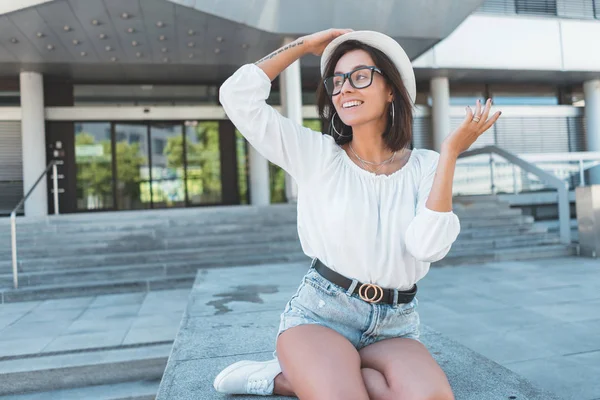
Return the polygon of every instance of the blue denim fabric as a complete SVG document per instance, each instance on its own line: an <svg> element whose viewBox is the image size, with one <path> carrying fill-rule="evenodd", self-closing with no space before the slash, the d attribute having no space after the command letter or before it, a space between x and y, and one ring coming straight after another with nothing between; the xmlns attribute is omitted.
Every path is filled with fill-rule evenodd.
<svg viewBox="0 0 600 400"><path fill-rule="evenodd" d="M357 350L376 342L390 338L407 338L419 340L419 329L420 321L417 309L418 301L416 297L409 303L392 304L372 304L364 301L356 294L351 294L346 290L330 282L320 275L312 266L304 277L297 291L287 304L281 316L279 331L277 337L286 330L303 324L318 324L334 330L349 340Z"/></svg>

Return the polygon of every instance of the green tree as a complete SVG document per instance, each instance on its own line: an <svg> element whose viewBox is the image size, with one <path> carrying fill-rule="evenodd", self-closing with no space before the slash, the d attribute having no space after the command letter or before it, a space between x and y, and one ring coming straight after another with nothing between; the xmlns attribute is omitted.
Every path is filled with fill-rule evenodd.
<svg viewBox="0 0 600 400"><path fill-rule="evenodd" d="M187 178L188 195L193 201L195 197L200 197L200 202L219 202L221 197L220 155L219 148L219 131L218 122L200 122L186 138ZM168 168L183 168L183 137L179 136L169 137L164 152L167 157Z"/></svg>
<svg viewBox="0 0 600 400"><path fill-rule="evenodd" d="M81 151L87 146L102 145L102 155L94 155L76 154L77 170L77 182L79 198L84 200L90 195L99 199L99 207L106 207L111 204L112 190L112 152L110 140L101 141L97 145L93 135L85 132L77 133L75 144ZM139 199L140 193L140 167L146 164L147 158L140 154L139 143L128 144L127 142L118 142L116 146L117 178L123 191L122 195L130 196L134 199Z"/></svg>
<svg viewBox="0 0 600 400"><path fill-rule="evenodd" d="M89 196L96 198L96 205L101 208L107 206L105 203L111 204L112 184L112 173L110 151L110 141L105 141L98 144L102 146L102 155L81 155L76 153L78 198L85 202ZM88 146L95 146L95 137L88 133L83 132L77 134L75 142L76 148L82 149Z"/></svg>

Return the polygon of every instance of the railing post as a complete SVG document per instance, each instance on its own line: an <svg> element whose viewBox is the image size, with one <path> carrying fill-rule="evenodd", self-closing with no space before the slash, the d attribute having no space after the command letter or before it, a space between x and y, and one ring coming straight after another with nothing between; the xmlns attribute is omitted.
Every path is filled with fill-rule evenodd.
<svg viewBox="0 0 600 400"><path fill-rule="evenodd" d="M496 194L496 190L494 178L494 163L493 154L491 153L489 154L490 160L490 174L491 188L491 192L494 196Z"/></svg>
<svg viewBox="0 0 600 400"><path fill-rule="evenodd" d="M58 186L58 179L57 164L56 161L53 165L53 181L54 201L54 213L55 215L59 215L59 211Z"/></svg>
<svg viewBox="0 0 600 400"><path fill-rule="evenodd" d="M12 212L10 216L11 228L11 238L12 258L13 280L13 285L16 290L18 287L18 274L17 255L17 251L16 228L16 213Z"/></svg>
<svg viewBox="0 0 600 400"><path fill-rule="evenodd" d="M560 237L561 243L567 244L571 243L570 211L570 205L568 195L569 192L567 188L567 183L565 186L557 188L558 192L559 221L560 231Z"/></svg>
<svg viewBox="0 0 600 400"><path fill-rule="evenodd" d="M582 159L580 159L579 162L580 181L580 186L585 186L585 177L584 168L584 164Z"/></svg>
<svg viewBox="0 0 600 400"><path fill-rule="evenodd" d="M516 175L516 168L515 164L511 164L512 166L513 184L513 192L516 194L518 194L517 182Z"/></svg>

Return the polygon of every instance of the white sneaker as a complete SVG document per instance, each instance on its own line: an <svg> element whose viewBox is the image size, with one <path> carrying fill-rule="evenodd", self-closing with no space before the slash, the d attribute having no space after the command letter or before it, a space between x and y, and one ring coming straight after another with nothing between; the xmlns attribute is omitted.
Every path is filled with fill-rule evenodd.
<svg viewBox="0 0 600 400"><path fill-rule="evenodd" d="M278 359L275 358L271 360L262 362L254 361L243 361L237 362L229 366L219 373L215 379L213 385L216 391L227 394L244 394L261 395L265 396L273 394L275 377L282 371Z"/></svg>

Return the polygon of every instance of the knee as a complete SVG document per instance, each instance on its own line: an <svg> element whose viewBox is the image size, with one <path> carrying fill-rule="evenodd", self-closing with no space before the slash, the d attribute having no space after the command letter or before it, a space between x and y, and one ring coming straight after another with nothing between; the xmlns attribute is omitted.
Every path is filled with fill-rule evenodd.
<svg viewBox="0 0 600 400"><path fill-rule="evenodd" d="M444 386L446 387L437 388L431 392L427 393L424 393L421 397L417 397L417 399L424 400L456 400L451 389L449 386Z"/></svg>
<svg viewBox="0 0 600 400"><path fill-rule="evenodd" d="M385 400L422 400L456 400L450 387L435 388L405 388L405 390L396 391L392 390L385 396Z"/></svg>

